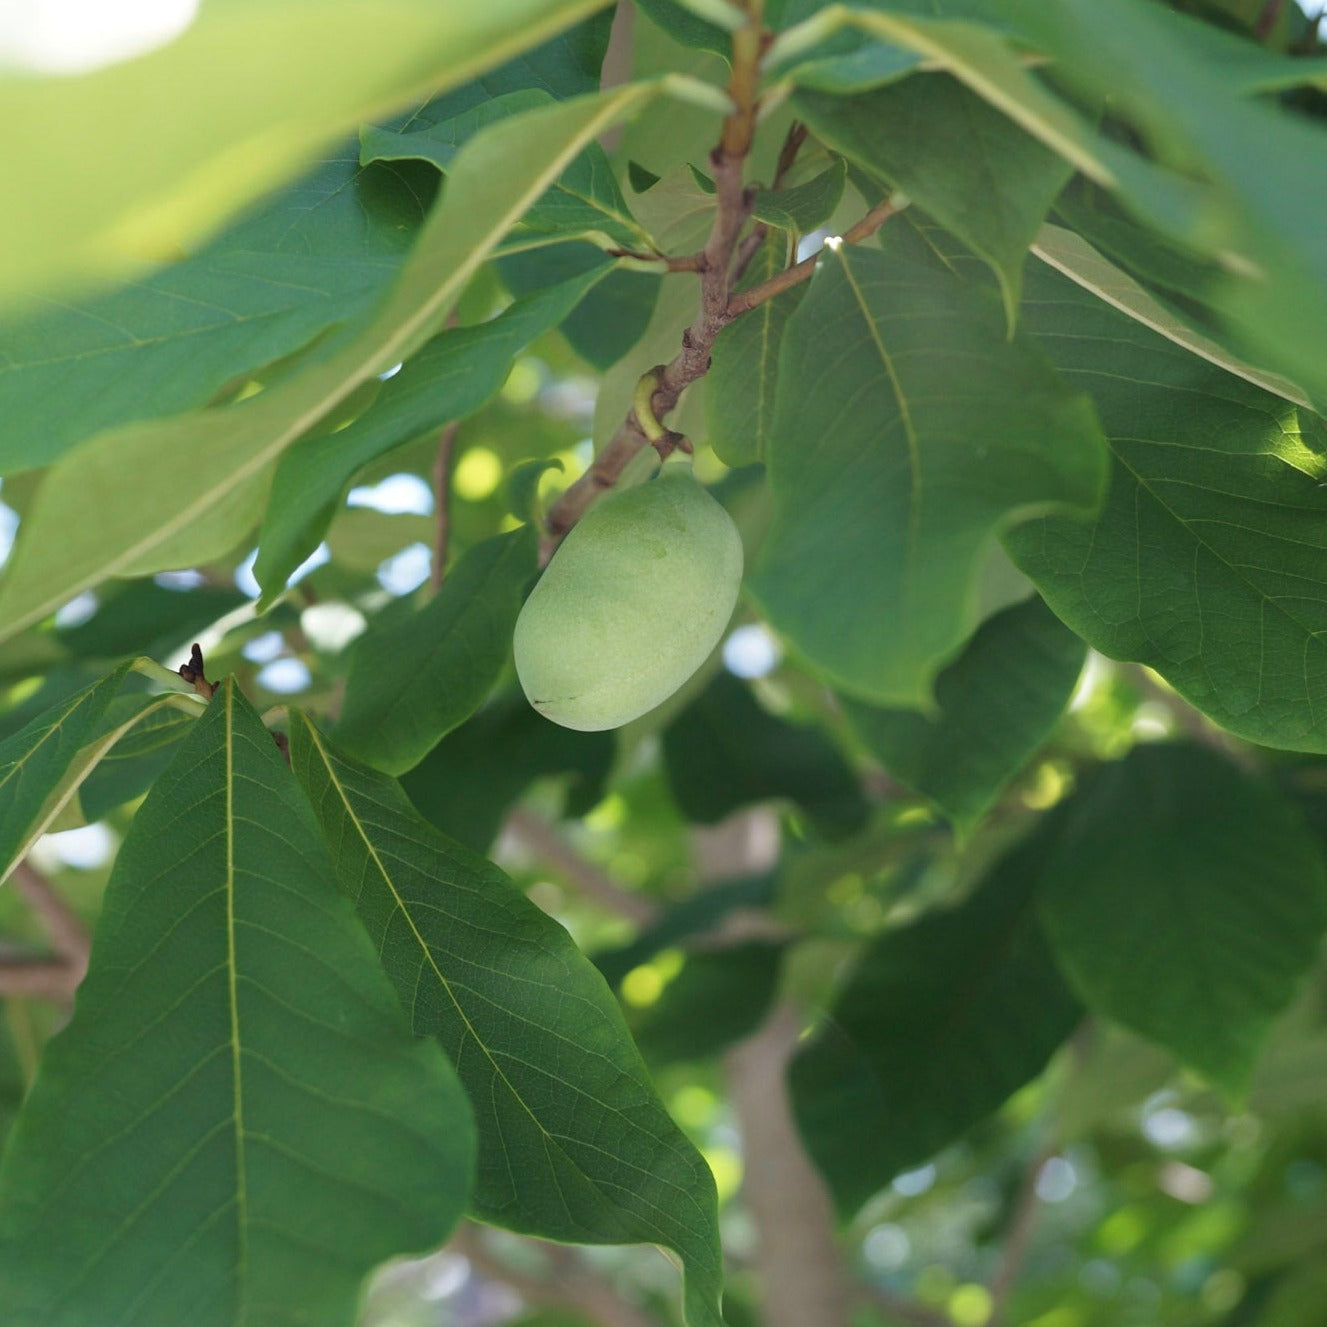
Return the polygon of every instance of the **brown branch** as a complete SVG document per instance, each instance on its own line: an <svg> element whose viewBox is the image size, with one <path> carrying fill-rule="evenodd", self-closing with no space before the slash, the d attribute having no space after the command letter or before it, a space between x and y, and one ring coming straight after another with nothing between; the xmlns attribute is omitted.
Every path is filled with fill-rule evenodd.
<svg viewBox="0 0 1327 1327"><path fill-rule="evenodd" d="M86 974L90 949L90 939L86 926L54 889L50 882L25 860L16 866L13 876L14 884L32 910L40 919L62 964L67 971L68 990L72 991Z"/></svg>
<svg viewBox="0 0 1327 1327"><path fill-rule="evenodd" d="M728 91L735 108L723 121L719 144L709 156L715 191L715 213L710 233L699 256L700 296L698 314L683 334L681 350L659 370L649 408L658 421L673 411L683 391L708 371L712 346L724 324L731 288L730 270L735 249L749 214L750 199L743 185L743 167L754 135L763 34L761 0L748 4L749 23L732 35L733 57ZM562 494L547 515L544 560L600 493L615 485L629 461L651 441L634 407L589 469Z"/></svg>
<svg viewBox="0 0 1327 1327"><path fill-rule="evenodd" d="M787 1066L803 1024L794 1006L781 1002L757 1032L725 1053L724 1064L732 1103L741 1129L744 1170L742 1193L757 1235L756 1263L763 1285L763 1323L768 1327L847 1327L850 1313L849 1282L836 1236L834 1212L823 1181L806 1156L792 1113L786 1077Z"/></svg>
<svg viewBox="0 0 1327 1327"><path fill-rule="evenodd" d="M768 280L737 294L729 301L725 315L727 322L812 277L820 258L822 250L816 253L777 274ZM889 200L885 200L872 209L858 222L838 238L839 242L851 244L860 242L875 233L893 213L894 209Z"/></svg>
<svg viewBox="0 0 1327 1327"><path fill-rule="evenodd" d="M604 251L610 257L630 259L645 263L664 264L669 272L700 272L704 270L705 260L703 252L674 256L653 252L643 252L622 248L611 248Z"/></svg>
<svg viewBox="0 0 1327 1327"><path fill-rule="evenodd" d="M451 469L459 421L452 421L443 428L439 436L437 453L432 473L435 513L434 536L429 580L431 592L436 593L444 579L450 529L450 487Z"/></svg>
<svg viewBox="0 0 1327 1327"><path fill-rule="evenodd" d="M675 408L684 389L707 373L713 344L725 326L742 314L811 277L819 260L819 252L760 284L738 294L730 295L729 264L746 217L747 200L743 193L740 218L732 215L732 168L717 153L711 159L718 183L721 176L727 177L719 192L720 201L710 242L706 245L707 265L702 275L701 310L683 336L683 347L671 362L659 368L650 407L657 421L662 419ZM542 559L546 564L559 542L601 493L615 485L632 459L651 441L633 408L586 472L564 491L548 513ZM894 208L887 200L876 206L840 238L844 243L857 243L871 236L893 214ZM711 254L724 253L721 270L712 265Z"/></svg>
<svg viewBox="0 0 1327 1327"><path fill-rule="evenodd" d="M26 957L9 959L0 963L0 997L38 998L62 1004L70 1003L77 985L76 969L61 959Z"/></svg>
<svg viewBox="0 0 1327 1327"><path fill-rule="evenodd" d="M999 1327L1003 1322L1007 1305L1029 1249L1039 1213L1038 1181L1046 1165L1059 1151L1056 1140L1041 1147L1025 1170L1019 1191L1015 1198L1004 1241L1000 1262L990 1282L991 1307L986 1327Z"/></svg>
<svg viewBox="0 0 1327 1327"><path fill-rule="evenodd" d="M549 1258L550 1275L545 1278L511 1268L485 1246L478 1227L467 1225L458 1230L448 1246L465 1257L473 1269L486 1279L508 1285L530 1304L573 1309L604 1327L659 1327L657 1320L626 1298L604 1277L592 1269L571 1248L532 1240Z"/></svg>
<svg viewBox="0 0 1327 1327"><path fill-rule="evenodd" d="M658 909L652 902L622 887L603 871L583 856L546 821L534 813L518 806L507 817L506 829L534 854L552 867L582 894L610 912L643 927L651 924L658 917Z"/></svg>

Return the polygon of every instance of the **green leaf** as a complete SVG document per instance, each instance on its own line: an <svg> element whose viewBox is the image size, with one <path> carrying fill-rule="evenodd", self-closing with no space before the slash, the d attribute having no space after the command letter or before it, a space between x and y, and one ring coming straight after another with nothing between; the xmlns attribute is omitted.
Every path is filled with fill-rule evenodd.
<svg viewBox="0 0 1327 1327"><path fill-rule="evenodd" d="M414 767L435 744L477 709L500 676L510 656L512 635L528 584L537 574L538 535L529 525L492 537L467 550L444 580L438 593L420 610L360 637L352 647L347 686L336 738L352 754L393 775Z"/></svg>
<svg viewBox="0 0 1327 1327"><path fill-rule="evenodd" d="M226 551L250 525L250 500L263 497L268 469L286 447L331 412L359 384L394 367L433 334L474 272L509 228L586 143L656 94L656 85L628 85L598 96L567 102L489 127L470 141L457 159L447 186L391 294L370 322L351 327L306 357L301 370L248 400L228 407L103 434L69 453L49 471L24 523L0 589L0 641L52 612L79 591L107 577L191 564ZM99 494L98 521L86 521L87 493ZM205 539L199 525L215 513L216 524Z"/></svg>
<svg viewBox="0 0 1327 1327"><path fill-rule="evenodd" d="M0 121L42 127L42 133L16 136L6 156L7 205L0 226L0 301L28 298L46 287L128 274L167 254L185 252L220 222L308 165L318 153L377 111L462 81L536 43L598 7L594 0L506 0L486 6L438 6L423 0L391 0L371 8L352 0L333 0L315 7L293 0L205 8L182 35L151 53L74 78L58 75L11 77L0 85Z"/></svg>
<svg viewBox="0 0 1327 1327"><path fill-rule="evenodd" d="M868 748L891 774L932 800L965 836L996 802L1002 790L1050 734L1071 696L1086 655L1082 641L1053 615L1040 598L1035 597L986 619L957 660L936 677L934 716L907 710L877 708L843 697L843 711Z"/></svg>
<svg viewBox="0 0 1327 1327"><path fill-rule="evenodd" d="M1059 616L1093 647L1114 658L1137 660L1152 666L1191 702L1229 730L1268 745L1327 751L1327 586L1322 575L1327 537L1327 427L1320 418L1181 349L1050 271L1030 269L1023 319L1072 385L1092 391L1114 459L1107 499L1094 522L1048 518L1006 533L1005 547Z"/></svg>
<svg viewBox="0 0 1327 1327"><path fill-rule="evenodd" d="M560 926L525 898L497 868L449 840L418 817L396 782L340 757L299 712L292 716L291 760L336 850L337 869L412 1016L416 1033L438 1037L456 1064L476 1110L481 1146L473 1211L483 1220L547 1238L592 1243L654 1242L677 1251L684 1265L686 1318L691 1327L719 1327L720 1271L714 1181L705 1163L663 1109L606 984Z"/></svg>
<svg viewBox="0 0 1327 1327"><path fill-rule="evenodd" d="M115 731L114 743L88 774L79 789L79 803L86 821L92 823L105 817L109 812L148 791L172 760L179 742L192 728L197 716L177 707L178 702L154 704L145 708L142 696L124 696L114 700L103 718L103 735Z"/></svg>
<svg viewBox="0 0 1327 1327"><path fill-rule="evenodd" d="M142 1327L232 1327L304 1320L351 1327L364 1274L389 1255L434 1248L465 1209L473 1160L473 1125L458 1080L435 1044L414 1041L367 937L341 894L306 803L256 714L227 680L138 813L115 866L71 1023L48 1047L0 1169L0 1280L6 1286L6 1321L16 1327L78 1327L90 1323L132 1322Z"/></svg>
<svg viewBox="0 0 1327 1327"><path fill-rule="evenodd" d="M96 683L38 715L0 744L0 881L4 880L72 797L104 746L92 754L86 750L97 736L99 723L130 669L127 662Z"/></svg>
<svg viewBox="0 0 1327 1327"><path fill-rule="evenodd" d="M1245 1088L1256 1054L1274 1016L1288 1004L1315 962L1327 921L1327 872L1317 840L1270 789L1209 750L1185 744L1137 746L1124 760L1099 769L1063 809L1054 845L1042 869L1041 912L1057 958L1090 1007L1161 1044L1234 1094Z"/></svg>
<svg viewBox="0 0 1327 1327"><path fill-rule="evenodd" d="M774 873L707 884L690 896L664 908L658 920L625 945L594 953L593 961L610 985L618 986L631 969L646 963L663 950L717 929L724 919L741 910L768 908L775 900L778 882Z"/></svg>
<svg viewBox="0 0 1327 1327"><path fill-rule="evenodd" d="M1191 321L1178 316L1118 267L1111 264L1081 236L1057 226L1047 225L1040 230L1032 251L1041 261L1119 311L1181 347L1223 369L1291 402L1312 409L1312 403L1298 385L1238 358L1224 346L1195 330ZM1077 221L1083 218L1082 208L1072 213ZM1131 256L1137 256L1137 249L1131 249Z"/></svg>
<svg viewBox="0 0 1327 1327"><path fill-rule="evenodd" d="M1045 848L1035 836L1003 857L964 902L883 934L862 956L832 1010L825 1028L795 1058L790 1069L794 1109L805 1143L845 1216L901 1171L926 1161L997 1109L1015 1091L1039 1074L1082 1017L1080 1005L1059 974L1037 919L1034 893Z"/></svg>
<svg viewBox="0 0 1327 1327"><path fill-rule="evenodd" d="M728 31L693 12L682 0L639 0L639 8L674 39L685 45L712 51L726 59L731 53L731 37Z"/></svg>
<svg viewBox="0 0 1327 1327"><path fill-rule="evenodd" d="M842 159L834 159L829 168L805 183L784 189L757 191L751 205L752 215L760 220L781 228L803 234L809 233L829 220L841 200L846 178L846 167Z"/></svg>
<svg viewBox="0 0 1327 1327"><path fill-rule="evenodd" d="M197 254L162 268L108 294L62 302L0 327L0 473L49 464L80 440L106 428L200 406L234 379L301 348L332 324L362 315L398 270L425 214L418 182L397 167L360 167L353 144L332 152L324 163Z"/></svg>
<svg viewBox="0 0 1327 1327"><path fill-rule="evenodd" d="M88 659L117 659L130 654L165 659L227 614L250 600L239 590L209 583L185 590L167 588L149 580L114 583L98 593L98 604L92 616L76 625L57 627L52 635L69 653Z"/></svg>
<svg viewBox="0 0 1327 1327"><path fill-rule="evenodd" d="M484 324L441 331L390 380L367 412L344 429L300 442L285 453L276 470L253 571L264 591L261 602L268 605L283 589L288 578L319 543L346 488L358 471L382 454L428 430L474 413L499 391L517 355L546 330L558 324L611 268L601 258L596 267L552 288L527 296Z"/></svg>
<svg viewBox="0 0 1327 1327"><path fill-rule="evenodd" d="M688 954L680 971L668 981L658 999L629 1020L634 1038L647 1062L657 1067L708 1059L755 1031L767 1014L777 991L784 946L766 941L752 941L715 951Z"/></svg>
<svg viewBox="0 0 1327 1327"><path fill-rule="evenodd" d="M796 110L819 139L892 183L991 265L1000 283L1010 327L1015 324L1025 256L1055 197L1073 172L1070 165L957 80L943 74L911 77L892 85L850 99L808 92L796 97Z"/></svg>
<svg viewBox="0 0 1327 1327"><path fill-rule="evenodd" d="M548 722L532 708L522 692L517 689L502 693L432 749L401 783L419 813L451 838L481 853L487 852L499 832L508 811L537 779L562 776L566 784L564 814L573 817L583 815L601 800L617 747L611 731L581 732Z"/></svg>
<svg viewBox="0 0 1327 1327"><path fill-rule="evenodd" d="M733 468L765 459L773 427L779 357L785 326L806 293L802 286L796 286L742 315L720 333L713 348L705 404L709 441L720 459ZM765 239L738 287L745 290L777 274L787 265L787 238L773 233Z"/></svg>
<svg viewBox="0 0 1327 1327"><path fill-rule="evenodd" d="M854 773L834 743L816 726L789 722L765 711L742 681L722 670L697 698L665 729L662 738L665 771L676 802L689 820L713 825L741 807L774 799L789 799L801 808L824 835L838 838L863 826L868 809Z"/></svg>
<svg viewBox="0 0 1327 1327"><path fill-rule="evenodd" d="M661 279L657 274L615 269L610 271L560 323L558 330L576 352L594 368L603 370L623 359L646 331L659 295ZM603 253L589 244L570 242L505 255L497 261L498 270L509 289L518 297L566 280L590 268L603 266Z"/></svg>
<svg viewBox="0 0 1327 1327"><path fill-rule="evenodd" d="M919 53L883 42L876 41L863 43L858 49L835 55L820 56L799 63L787 72L799 88L840 95L849 95L889 84L916 71L924 59Z"/></svg>
<svg viewBox="0 0 1327 1327"><path fill-rule="evenodd" d="M604 149L596 143L588 144L540 199L531 205L508 242L513 247L551 240L591 239L601 247L647 248L651 241L630 213ZM447 174L460 146L484 126L549 105L553 98L541 89L531 88L498 96L452 119L403 132L377 128L363 132L360 157L363 162L417 159L428 162Z"/></svg>
<svg viewBox="0 0 1327 1327"><path fill-rule="evenodd" d="M958 651L974 626L977 577L996 533L1043 510L1090 511L1097 503L1105 466L1104 448L1089 401L1068 391L1026 337L1010 339L997 302L946 272L919 267L883 252L842 245L831 251L785 331L780 359L775 424L767 461L775 515L749 588L771 622L816 671L848 694L891 707L930 709L932 676Z"/></svg>

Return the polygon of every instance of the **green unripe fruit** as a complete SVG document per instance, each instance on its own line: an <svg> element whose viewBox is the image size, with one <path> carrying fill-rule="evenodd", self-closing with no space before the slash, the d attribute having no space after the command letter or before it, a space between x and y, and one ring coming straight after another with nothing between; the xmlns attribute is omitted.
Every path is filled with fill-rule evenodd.
<svg viewBox="0 0 1327 1327"><path fill-rule="evenodd" d="M673 693L698 669L721 638L736 603L744 560L739 535L730 516L693 477L688 460L670 460L656 479L601 498L569 533L526 601L515 626L514 661L524 693L536 710L565 727L590 731L617 727L651 710Z"/></svg>

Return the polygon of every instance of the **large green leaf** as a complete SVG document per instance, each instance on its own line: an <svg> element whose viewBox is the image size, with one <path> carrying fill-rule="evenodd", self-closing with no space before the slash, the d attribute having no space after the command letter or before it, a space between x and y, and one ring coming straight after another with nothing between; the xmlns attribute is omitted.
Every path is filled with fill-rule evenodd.
<svg viewBox="0 0 1327 1327"><path fill-rule="evenodd" d="M783 798L796 804L822 833L835 837L850 833L864 824L868 809L855 774L834 742L816 725L794 723L769 713L756 700L748 686L727 671L722 671L662 733L665 772L677 804L690 821L714 824L745 805Z"/></svg>
<svg viewBox="0 0 1327 1327"><path fill-rule="evenodd" d="M799 285L743 314L720 333L713 348L705 404L709 441L719 458L734 468L765 459L773 426L780 347L787 321L804 296L805 289ZM787 236L772 232L755 255L738 288L745 289L777 274L788 262Z"/></svg>
<svg viewBox="0 0 1327 1327"><path fill-rule="evenodd" d="M677 1251L684 1263L686 1315L691 1327L718 1327L721 1278L713 1180L707 1166L664 1111L605 983L560 926L525 898L497 868L441 835L418 816L395 781L339 756L301 714L295 713L291 730L291 762L320 816L343 886L353 898L419 1033L437 1037L456 1064L476 1109L481 1144L473 1210L485 1221L554 1239L592 1243L654 1242Z"/></svg>
<svg viewBox="0 0 1327 1327"><path fill-rule="evenodd" d="M150 54L78 77L12 75L0 82L0 121L42 128L12 137L6 153L6 206L0 222L0 301L29 296L46 287L125 273L189 249L207 231L305 166L323 149L376 113L466 79L539 42L599 6L596 0L504 0L481 6L437 5L425 0L390 0L367 6L357 0L333 0L314 6L296 0L207 5L184 35Z"/></svg>
<svg viewBox="0 0 1327 1327"><path fill-rule="evenodd" d="M417 811L449 837L485 854L501 829L506 813L537 778L563 776L566 782L565 815L582 816L601 799L617 746L611 731L581 732L550 723L535 711L518 687L497 696L476 715L444 738L401 782Z"/></svg>
<svg viewBox="0 0 1327 1327"><path fill-rule="evenodd" d="M309 355L303 369L256 396L233 406L103 434L71 452L48 473L22 529L0 590L0 641L40 619L80 590L106 578L195 563L228 550L250 525L253 498L261 500L268 470L285 448L326 416L361 383L394 367L434 334L465 285L505 232L588 141L656 94L656 85L628 85L605 94L570 101L492 126L471 140L456 160L440 205L434 210L388 299L368 323L353 326ZM97 494L98 520L86 520L88 494ZM205 536L203 520L214 522Z"/></svg>
<svg viewBox="0 0 1327 1327"><path fill-rule="evenodd" d="M869 749L893 775L933 800L963 834L971 830L992 806L1002 790L1051 731L1068 702L1084 662L1084 643L1051 613L1040 598L1035 597L986 619L958 658L935 679L936 714L878 708L844 697L844 712Z"/></svg>
<svg viewBox="0 0 1327 1327"><path fill-rule="evenodd" d="M989 263L999 280L1010 325L1015 324L1024 258L1054 199L1071 174L1070 165L957 80L945 75L915 76L851 99L804 91L796 100L797 110L818 138L889 181Z"/></svg>
<svg viewBox="0 0 1327 1327"><path fill-rule="evenodd" d="M1057 971L1036 916L1034 893L1044 849L1036 837L1004 856L965 902L880 936L862 956L819 1034L794 1059L790 1073L795 1113L810 1155L828 1180L839 1208L848 1214L901 1170L923 1163L993 1111L1016 1090L1039 1074L1082 1016L1082 1008Z"/></svg>
<svg viewBox="0 0 1327 1327"><path fill-rule="evenodd" d="M465 552L433 598L419 610L360 637L353 647L337 738L352 754L393 775L409 770L452 729L469 717L492 689L510 657L512 635L527 587L537 572L538 536L531 526L490 537Z"/></svg>
<svg viewBox="0 0 1327 1327"><path fill-rule="evenodd" d="M1136 747L1126 759L1098 770L1064 811L1056 841L1042 869L1042 915L1058 960L1091 1007L1161 1044L1232 1092L1242 1091L1272 1018L1286 1006L1315 962L1327 921L1327 875L1319 842L1271 790L1213 752L1197 746L1161 744Z"/></svg>
<svg viewBox="0 0 1327 1327"><path fill-rule="evenodd" d="M79 784L109 742L97 742L102 718L132 665L125 663L97 682L50 709L45 710L0 743L0 882L5 879L77 790Z"/></svg>
<svg viewBox="0 0 1327 1327"><path fill-rule="evenodd" d="M976 624L976 581L996 532L1043 510L1089 512L1097 503L1106 457L1090 402L1066 389L1026 337L1009 338L998 302L945 271L923 268L884 252L840 245L828 257L784 331L775 422L767 463L776 512L749 588L772 623L815 670L850 695L887 705L927 709L933 675L957 652Z"/></svg>
<svg viewBox="0 0 1327 1327"><path fill-rule="evenodd" d="M55 304L0 328L0 473L48 464L77 442L102 429L200 406L235 377L299 349L330 325L362 314L395 274L425 214L417 182L394 166L360 168L354 146L348 144L257 212L197 254L160 269L109 294Z"/></svg>
<svg viewBox="0 0 1327 1327"><path fill-rule="evenodd" d="M1022 325L1035 334L1070 383L1093 393L1114 459L1107 500L1095 522L1048 518L1006 533L1005 546L1062 619L1105 655L1147 663L1218 723L1257 742L1310 750L1327 751L1327 426L1318 417L1181 349L1049 270L1030 270Z"/></svg>
<svg viewBox="0 0 1327 1327"><path fill-rule="evenodd" d="M368 411L345 429L303 440L285 453L276 470L254 571L264 589L263 602L268 604L284 587L287 579L319 543L343 493L359 470L387 451L428 430L472 414L501 389L516 356L539 335L558 324L611 268L602 258L594 267L555 287L526 296L487 323L441 331L390 380Z"/></svg>
<svg viewBox="0 0 1327 1327"><path fill-rule="evenodd" d="M1248 96L1211 55L1212 43L1201 24L1140 0L1118 0L1106 7L1089 0L1065 0L1057 5L1020 5L1019 29L1056 61L1056 79L1087 97L1109 102L1111 115L1131 124L1159 161L1179 176L1207 179L1207 204L1179 237L1222 263L1226 276L1215 302L1259 360L1303 385L1317 401L1327 399L1327 376L1318 347L1327 339L1327 247L1322 245L1319 200L1327 191L1327 134L1322 125L1265 99ZM1121 201L1154 223L1165 220L1149 212L1126 179Z"/></svg>
<svg viewBox="0 0 1327 1327"><path fill-rule="evenodd" d="M1184 299L1198 288L1202 300L1209 294L1203 283L1210 282L1210 273L1195 281L1195 265L1138 226L1110 225L1097 219L1088 230L1092 237L1113 241L1110 256L1139 272L1170 297L1164 304L1124 270L1109 260L1081 235L1054 225L1043 226L1031 250L1039 259L1113 307L1180 346L1222 368L1292 402L1312 408L1312 403L1301 388L1284 378L1247 362L1196 327L1195 299ZM1069 210L1070 218L1080 229L1089 212L1082 204ZM1070 191L1065 191L1057 205L1063 213ZM1165 289L1177 282L1178 289Z"/></svg>
<svg viewBox="0 0 1327 1327"><path fill-rule="evenodd" d="M229 681L219 692L135 818L113 873L71 1023L49 1046L0 1167L0 1273L7 1323L17 1327L68 1327L131 1322L140 1327L267 1327L299 1320L351 1327L362 1277L392 1254L429 1249L446 1236L466 1205L473 1162L473 1125L460 1083L436 1045L413 1039L367 937L341 893L307 806L266 729Z"/></svg>

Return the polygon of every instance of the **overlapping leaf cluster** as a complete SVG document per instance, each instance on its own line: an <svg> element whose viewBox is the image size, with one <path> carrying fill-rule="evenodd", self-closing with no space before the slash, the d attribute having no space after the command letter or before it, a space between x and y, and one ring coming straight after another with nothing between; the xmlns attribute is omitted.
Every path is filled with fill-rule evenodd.
<svg viewBox="0 0 1327 1327"><path fill-rule="evenodd" d="M827 1019L798 1050L788 1081L802 1138L845 1214L990 1116L1037 1077L1087 1017L1141 1034L1233 1096L1246 1091L1271 1024L1303 986L1327 929L1327 870L1292 757L1327 753L1327 194L1323 59L1309 32L1282 29L1280 50L1139 0L770 4L762 74L770 111L748 163L749 209L736 288L744 293L780 275L829 236L808 279L758 303L719 332L709 370L672 421L683 424L749 546L745 615L787 660L757 669L718 660L626 739L553 730L524 706L507 675L511 632L539 563L538 496L585 431L602 440L696 317L694 260L716 208L709 154L724 95L677 78L731 53L726 31L673 0L648 0L636 15L639 77L601 87L610 17L577 0L222 8L143 61L71 80L0 80L0 108L15 123L41 121L41 149L22 147L9 170L22 203L0 217L0 471L19 537L0 575L0 862L7 873L46 830L113 814L128 831L102 902L88 979L44 1058L0 1163L0 1282L7 1323L352 1322L365 1273L442 1241L463 1214L561 1242L657 1243L683 1262L689 1323L719 1324L721 1273L714 1177L662 1104L655 1076L713 1055L757 1026L814 944L850 941ZM678 844L682 828L772 803L783 812L770 873L639 904L643 930L597 966L483 854L536 785L542 808L579 817L609 789ZM1128 747L1146 728L1065 720L1089 648L1137 673L1198 740ZM236 671L274 703L245 657L268 628L312 673L303 707L261 717L233 678L207 701L159 666L204 635L215 675ZM355 483L411 474L451 504L448 544L418 513L365 512L345 505ZM430 585L394 600L373 575L385 555L423 534L439 560ZM679 967L630 1031L610 987L680 947ZM459 421L463 446L514 482L469 495L436 436ZM129 147L92 169L79 135L89 120ZM877 237L834 239L888 197L896 210ZM887 902L867 924L839 900L879 884ZM254 601L219 583L253 549ZM320 609L351 628L330 645ZM293 594L310 555L328 561Z"/></svg>

